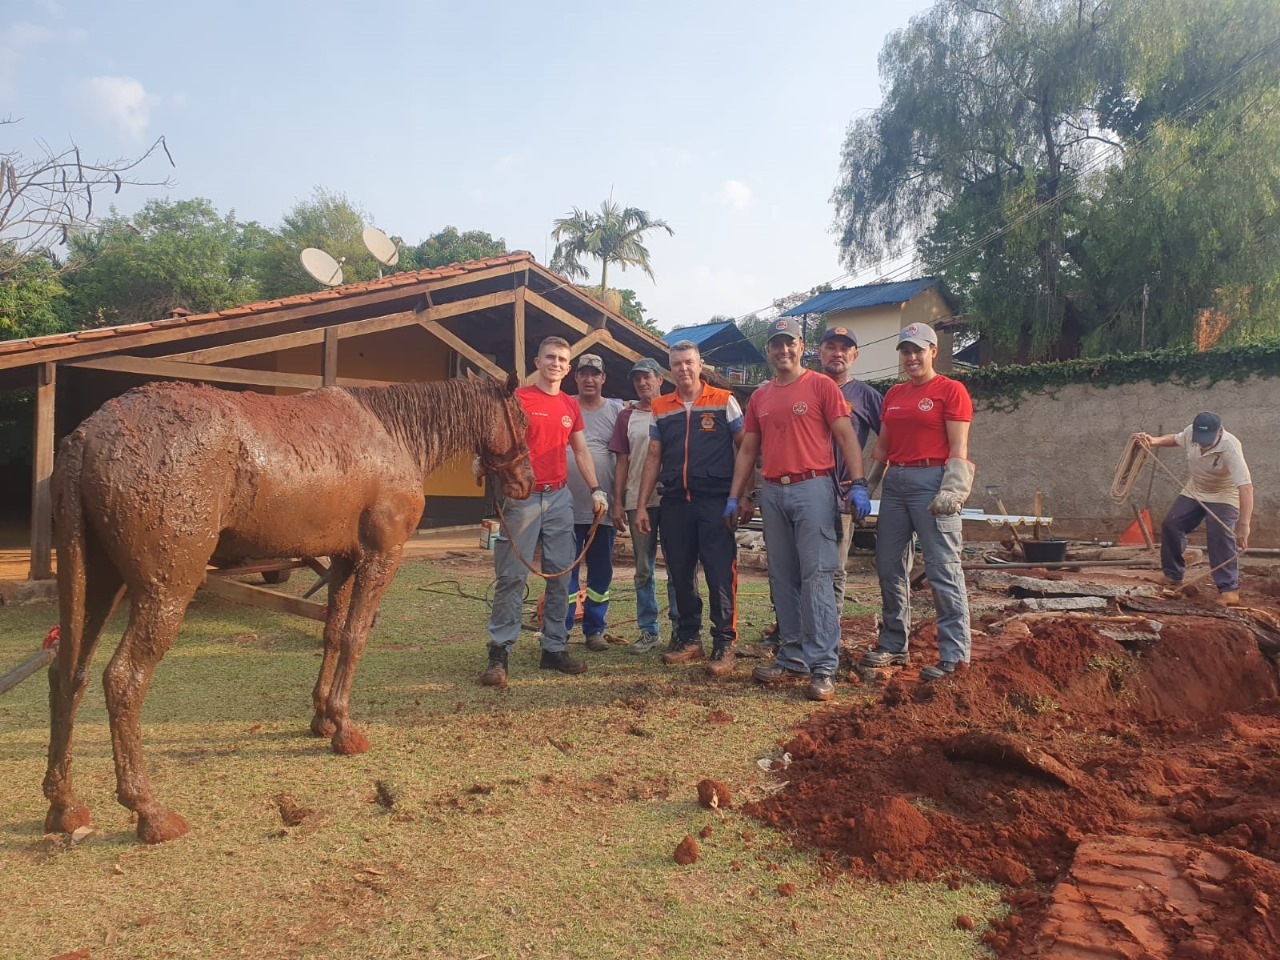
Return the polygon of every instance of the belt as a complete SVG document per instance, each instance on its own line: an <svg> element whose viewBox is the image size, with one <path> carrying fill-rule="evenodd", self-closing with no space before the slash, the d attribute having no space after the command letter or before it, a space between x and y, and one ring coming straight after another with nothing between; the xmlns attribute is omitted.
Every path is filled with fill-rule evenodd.
<svg viewBox="0 0 1280 960"><path fill-rule="evenodd" d="M917 468L936 467L945 466L947 460L943 459L925 458L911 461L897 462L892 462L888 465L895 467Z"/></svg>
<svg viewBox="0 0 1280 960"><path fill-rule="evenodd" d="M790 474L786 474L776 477L764 477L763 479L771 483L782 485L788 485L823 476L828 476L832 473L830 469L824 470L811 470Z"/></svg>
<svg viewBox="0 0 1280 960"><path fill-rule="evenodd" d="M533 493L550 493L561 489L565 487L567 481L561 481L557 483L534 484Z"/></svg>

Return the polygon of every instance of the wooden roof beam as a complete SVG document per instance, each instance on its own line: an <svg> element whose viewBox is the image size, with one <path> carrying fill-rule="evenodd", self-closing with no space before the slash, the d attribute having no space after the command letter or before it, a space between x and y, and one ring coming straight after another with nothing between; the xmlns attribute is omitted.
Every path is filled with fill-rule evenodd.
<svg viewBox="0 0 1280 960"><path fill-rule="evenodd" d="M63 365L73 368L123 373L161 379L296 389L316 389L323 385L321 375L286 373L192 363L162 359L128 356L111 356L67 363ZM337 386L371 386L386 385L385 381L338 377Z"/></svg>

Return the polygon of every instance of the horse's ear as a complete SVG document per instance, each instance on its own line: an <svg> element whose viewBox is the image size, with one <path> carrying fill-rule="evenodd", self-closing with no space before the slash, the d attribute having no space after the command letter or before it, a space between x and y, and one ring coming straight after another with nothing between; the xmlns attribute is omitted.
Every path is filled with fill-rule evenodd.
<svg viewBox="0 0 1280 960"><path fill-rule="evenodd" d="M513 370L509 373L504 385L505 392L510 395L513 394L516 389L520 384L520 379L516 371Z"/></svg>
<svg viewBox="0 0 1280 960"><path fill-rule="evenodd" d="M469 366L466 369L466 378L468 382L472 382L480 379L475 372L474 369Z"/></svg>

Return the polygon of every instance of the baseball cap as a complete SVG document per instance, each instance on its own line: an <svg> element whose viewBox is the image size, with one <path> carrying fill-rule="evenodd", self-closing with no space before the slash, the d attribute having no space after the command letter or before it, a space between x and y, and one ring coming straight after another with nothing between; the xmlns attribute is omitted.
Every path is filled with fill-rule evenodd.
<svg viewBox="0 0 1280 960"><path fill-rule="evenodd" d="M838 337L849 340L854 347L858 346L857 338L854 332L845 326L835 326L826 330L822 336L820 342L825 342Z"/></svg>
<svg viewBox="0 0 1280 960"><path fill-rule="evenodd" d="M661 375L662 369L658 363L652 358L645 357L638 360L633 366L630 372L631 376L641 373L648 372Z"/></svg>
<svg viewBox="0 0 1280 960"><path fill-rule="evenodd" d="M776 336L783 335L797 340L801 339L800 329L797 321L792 318L780 317L771 322L767 328L766 343Z"/></svg>
<svg viewBox="0 0 1280 960"><path fill-rule="evenodd" d="M603 373L604 371L604 366L602 358L596 354L584 353L578 357L577 364L577 369L581 370L585 368L593 368Z"/></svg>
<svg viewBox="0 0 1280 960"><path fill-rule="evenodd" d="M930 346L937 346L938 342L936 333L929 325L922 323L912 323L901 330L898 339L898 347L905 343L911 343L923 348Z"/></svg>
<svg viewBox="0 0 1280 960"><path fill-rule="evenodd" d="M1213 412L1201 412L1195 417L1192 427L1192 442L1202 446L1209 446L1217 440L1221 425L1221 417Z"/></svg>

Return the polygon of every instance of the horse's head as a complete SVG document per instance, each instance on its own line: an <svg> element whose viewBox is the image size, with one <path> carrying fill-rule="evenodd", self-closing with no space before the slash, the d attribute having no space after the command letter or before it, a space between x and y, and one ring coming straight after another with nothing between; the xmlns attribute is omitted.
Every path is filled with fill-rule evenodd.
<svg viewBox="0 0 1280 960"><path fill-rule="evenodd" d="M532 491L534 480L527 443L528 420L523 408L513 393L519 381L513 372L504 386L496 389L493 394L495 401L480 436L478 453L482 473L495 476L502 487L503 495L516 499L526 499Z"/></svg>

